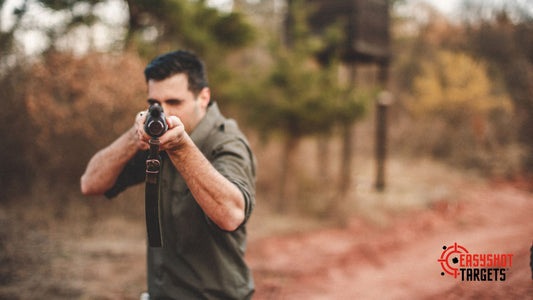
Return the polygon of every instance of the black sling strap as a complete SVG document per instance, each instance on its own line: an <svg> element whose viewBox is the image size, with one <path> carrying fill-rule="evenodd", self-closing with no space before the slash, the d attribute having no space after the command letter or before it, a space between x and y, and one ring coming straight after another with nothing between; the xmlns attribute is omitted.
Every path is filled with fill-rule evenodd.
<svg viewBox="0 0 533 300"><path fill-rule="evenodd" d="M150 151L146 163L146 177L145 200L146 223L147 229L148 243L150 247L163 247L163 239L161 227L160 210L160 190L159 186L160 180L161 160L159 154L159 147L160 141L157 139L152 139L149 141L150 147Z"/></svg>

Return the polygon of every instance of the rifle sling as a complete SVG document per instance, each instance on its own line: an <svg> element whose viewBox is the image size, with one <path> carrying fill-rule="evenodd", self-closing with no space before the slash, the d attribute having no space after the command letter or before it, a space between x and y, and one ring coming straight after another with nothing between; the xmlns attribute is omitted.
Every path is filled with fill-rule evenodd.
<svg viewBox="0 0 533 300"><path fill-rule="evenodd" d="M150 247L163 247L163 240L161 228L160 209L160 180L161 160L159 154L159 140L155 139L150 139L150 152L146 164L146 177L145 200L146 223L147 229L148 243Z"/></svg>

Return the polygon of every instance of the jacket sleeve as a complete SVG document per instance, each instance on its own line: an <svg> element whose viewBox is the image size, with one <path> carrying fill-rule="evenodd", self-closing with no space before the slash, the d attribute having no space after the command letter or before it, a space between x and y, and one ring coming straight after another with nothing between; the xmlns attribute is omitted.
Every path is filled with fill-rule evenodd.
<svg viewBox="0 0 533 300"><path fill-rule="evenodd" d="M113 187L104 193L105 196L110 199L115 197L122 192L128 187L139 183L144 181L145 177L145 164L148 153L147 151L139 151L127 164L118 177Z"/></svg>
<svg viewBox="0 0 533 300"><path fill-rule="evenodd" d="M243 224L248 220L255 205L255 159L246 141L240 138L235 138L217 145L211 153L211 162L215 169L230 181L237 186L243 195L245 203L245 218Z"/></svg>

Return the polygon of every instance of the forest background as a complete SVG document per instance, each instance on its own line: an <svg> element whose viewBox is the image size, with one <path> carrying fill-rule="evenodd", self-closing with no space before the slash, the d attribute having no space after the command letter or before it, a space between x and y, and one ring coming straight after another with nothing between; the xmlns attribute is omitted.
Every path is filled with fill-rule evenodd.
<svg viewBox="0 0 533 300"><path fill-rule="evenodd" d="M302 219L305 226L323 226L315 224L343 224L349 216L369 217L373 208L362 205L383 198L403 208L413 205L412 195L401 197L395 179L388 177L385 192L374 191L375 103L385 90L394 100L389 108L389 130L388 151L391 168L399 165L403 174L417 161L426 160L470 177L530 182L533 156L533 4L526 0L500 2L464 0L453 15L445 15L426 3L407 0L390 1L391 60L388 81L385 85L376 80L376 66L362 65L357 69L356 82L349 80L349 72L334 52L326 65L317 59L317 53L333 48L347 37L334 25L322 36L313 35L304 19L313 9L297 1L292 1L294 26L286 31L284 26L290 5L281 0L227 1L216 7L207 1L175 0L74 0L70 1L23 0L19 1L0 1L0 93L3 105L0 115L1 157L0 184L0 296L13 297L23 289L30 295L44 290L51 295L77 293L78 289L58 284L64 274L48 262L58 255L70 255L57 240L95 235L96 226L118 218L142 231L144 218L142 193L135 189L113 201L82 196L79 190L79 179L90 157L130 127L137 112L146 108L146 88L142 71L149 60L159 54L181 48L192 50L206 61L213 96L227 116L237 119L250 139L259 164L257 186L258 220L269 221L256 226L266 235L271 231L304 226L287 220ZM431 186L416 204L424 206L439 193L438 186ZM48 281L30 269L57 275ZM294 38L290 48L284 42L288 33ZM420 185L414 184L406 189L419 191Z"/></svg>

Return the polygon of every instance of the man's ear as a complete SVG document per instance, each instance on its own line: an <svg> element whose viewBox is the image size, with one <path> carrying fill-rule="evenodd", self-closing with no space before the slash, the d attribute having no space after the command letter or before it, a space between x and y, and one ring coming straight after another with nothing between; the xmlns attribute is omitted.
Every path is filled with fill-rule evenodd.
<svg viewBox="0 0 533 300"><path fill-rule="evenodd" d="M204 87L200 92L198 96L198 100L200 101L201 108L206 110L208 105L210 101L210 90L208 87Z"/></svg>

